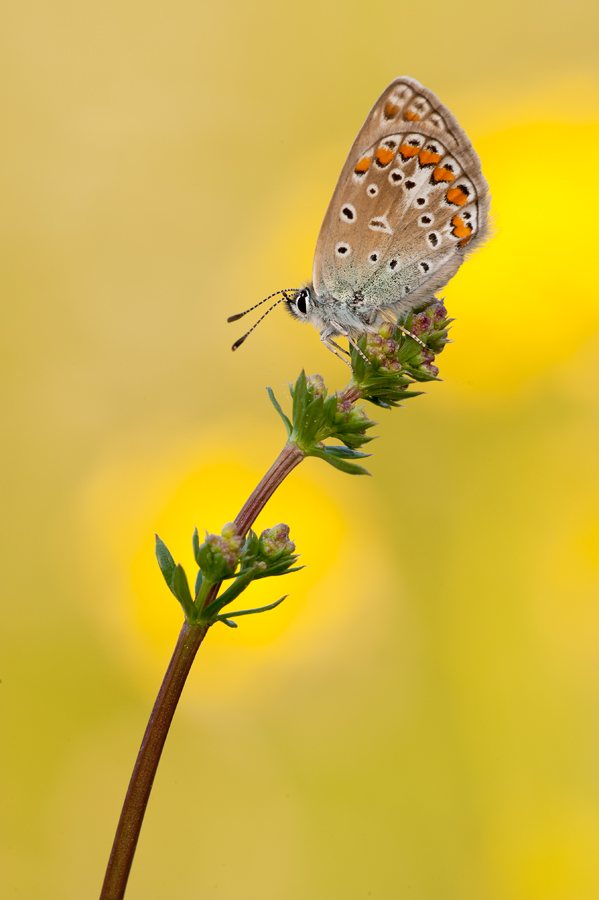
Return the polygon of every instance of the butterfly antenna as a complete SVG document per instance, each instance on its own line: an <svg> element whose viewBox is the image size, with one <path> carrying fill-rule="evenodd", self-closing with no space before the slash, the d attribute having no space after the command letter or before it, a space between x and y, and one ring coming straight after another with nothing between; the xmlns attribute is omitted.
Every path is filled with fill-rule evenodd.
<svg viewBox="0 0 599 900"><path fill-rule="evenodd" d="M240 347L241 345L267 315L280 303L289 299L286 290L275 292L280 293L284 295L278 299L256 322L249 330L249 331L245 334L232 345L232 350L234 351ZM233 317L227 321L231 321L239 317ZM270 296L277 296L274 294Z"/></svg>
<svg viewBox="0 0 599 900"><path fill-rule="evenodd" d="M295 288L293 289L283 289L273 293L248 309L241 313L228 317L227 322L233 322L241 318L261 305L281 293L285 294L285 292L296 293L299 289Z"/></svg>

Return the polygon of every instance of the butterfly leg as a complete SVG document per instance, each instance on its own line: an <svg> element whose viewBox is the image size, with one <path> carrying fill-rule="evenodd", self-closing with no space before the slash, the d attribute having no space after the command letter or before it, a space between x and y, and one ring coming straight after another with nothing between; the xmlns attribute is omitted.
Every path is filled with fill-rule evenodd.
<svg viewBox="0 0 599 900"><path fill-rule="evenodd" d="M340 359L351 368L351 364L345 357L341 355L342 349L329 337L324 333L321 337L321 341L327 349L328 349L332 352Z"/></svg>
<svg viewBox="0 0 599 900"><path fill-rule="evenodd" d="M343 353L347 356L350 356L350 353L343 348L338 345L331 337L327 337L327 342L334 346L337 349Z"/></svg>
<svg viewBox="0 0 599 900"><path fill-rule="evenodd" d="M336 322L331 322L339 332L339 333L343 335L367 364L370 365L370 362L363 352L356 343L348 332L344 329Z"/></svg>
<svg viewBox="0 0 599 900"><path fill-rule="evenodd" d="M398 323L396 323L396 326L401 332L410 337L424 348L428 349L426 344L416 335L406 329Z"/></svg>

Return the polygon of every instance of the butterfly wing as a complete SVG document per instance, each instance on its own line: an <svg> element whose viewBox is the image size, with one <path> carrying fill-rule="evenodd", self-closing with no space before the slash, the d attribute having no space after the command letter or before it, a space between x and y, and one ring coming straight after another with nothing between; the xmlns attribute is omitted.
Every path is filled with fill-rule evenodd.
<svg viewBox="0 0 599 900"><path fill-rule="evenodd" d="M401 77L392 82L373 106L350 151L323 222L316 247L313 278L317 295L342 302L363 298L364 307L381 306L413 308L445 284L460 266L466 253L483 240L487 229L489 199L488 187L472 144L455 118L432 92L409 77Z"/></svg>

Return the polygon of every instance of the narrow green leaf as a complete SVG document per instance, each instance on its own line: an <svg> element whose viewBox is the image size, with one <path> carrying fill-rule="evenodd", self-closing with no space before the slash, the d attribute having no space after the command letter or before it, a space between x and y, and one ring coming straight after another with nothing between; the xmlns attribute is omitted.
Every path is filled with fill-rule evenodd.
<svg viewBox="0 0 599 900"><path fill-rule="evenodd" d="M204 610L202 616L203 620L207 620L213 617L214 613L218 613L223 608L239 596L248 586L255 577L255 570L237 576L234 582L224 593L213 600Z"/></svg>
<svg viewBox="0 0 599 900"><path fill-rule="evenodd" d="M219 621L231 628L238 628L238 626L236 622L231 621L225 617L223 616L224 617L219 616L215 621Z"/></svg>
<svg viewBox="0 0 599 900"><path fill-rule="evenodd" d="M402 400L422 395L425 392L421 391L402 391L397 393L397 399Z"/></svg>
<svg viewBox="0 0 599 900"><path fill-rule="evenodd" d="M404 368L412 378L419 382L440 381L440 379L436 376L431 375L428 373L423 372L417 369L406 365Z"/></svg>
<svg viewBox="0 0 599 900"><path fill-rule="evenodd" d="M197 599L202 586L203 580L203 576L201 570L199 569L196 577L195 586L195 598Z"/></svg>
<svg viewBox="0 0 599 900"><path fill-rule="evenodd" d="M292 424L290 420L284 413L280 405L276 399L272 390L268 385L267 387L267 391L270 399L274 407L280 416L284 423L287 431L288 437L292 431Z"/></svg>
<svg viewBox="0 0 599 900"><path fill-rule="evenodd" d="M303 436L304 421L307 401L307 381L304 370L302 370L292 389L293 399L293 421L294 431L298 431L300 436Z"/></svg>
<svg viewBox="0 0 599 900"><path fill-rule="evenodd" d="M374 396L363 396L363 398L374 405L382 408L389 409L396 405L393 401L387 402L384 401L378 397Z"/></svg>
<svg viewBox="0 0 599 900"><path fill-rule="evenodd" d="M300 566L291 568L285 563L280 566L274 566L260 572L255 576L254 580L258 580L262 578L270 577L274 577L287 574L298 571L299 571L306 566Z"/></svg>
<svg viewBox="0 0 599 900"><path fill-rule="evenodd" d="M220 616L216 617L215 621L222 621L236 617L260 613L274 609L286 599L288 595L285 596L273 603L263 607L245 610L231 612L226 614L226 616Z"/></svg>
<svg viewBox="0 0 599 900"><path fill-rule="evenodd" d="M336 437L344 443L349 449L355 449L367 443L377 439L377 436L365 436L359 432L355 433L350 432L343 434L337 434Z"/></svg>
<svg viewBox="0 0 599 900"><path fill-rule="evenodd" d="M306 455L314 456L323 459L335 468L348 474L355 475L370 475L370 473L364 468L348 462L340 458L332 456L321 450L313 449Z"/></svg>
<svg viewBox="0 0 599 900"><path fill-rule="evenodd" d="M332 445L327 445L326 447L322 448L324 453L345 459L351 459L366 458L372 454L368 454L362 453L344 446Z"/></svg>
<svg viewBox="0 0 599 900"><path fill-rule="evenodd" d="M324 412L326 423L330 428L333 426L337 412L338 402L338 398L334 394L327 398L324 404Z"/></svg>
<svg viewBox="0 0 599 900"><path fill-rule="evenodd" d="M161 540L157 534L155 536L156 543L155 550L158 563L164 578L170 590L176 595L173 586L173 580L176 567L174 560L170 552L162 540Z"/></svg>
<svg viewBox="0 0 599 900"><path fill-rule="evenodd" d="M198 566L200 566L200 548L199 535L197 527L194 530L192 539L192 543L194 555L195 560Z"/></svg>
<svg viewBox="0 0 599 900"><path fill-rule="evenodd" d="M190 622L195 618L196 609L190 591L185 572L180 563L176 565L173 580L173 590L182 607L186 617Z"/></svg>

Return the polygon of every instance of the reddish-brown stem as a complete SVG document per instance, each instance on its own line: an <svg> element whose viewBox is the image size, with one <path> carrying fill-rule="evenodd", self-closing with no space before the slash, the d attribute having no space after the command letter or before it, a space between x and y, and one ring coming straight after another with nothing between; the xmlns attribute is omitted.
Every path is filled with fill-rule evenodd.
<svg viewBox="0 0 599 900"><path fill-rule="evenodd" d="M205 625L191 625L186 622L182 628L171 660L153 708L134 768L118 825L101 893L100 900L122 900L124 895L142 824L157 768L175 710L195 656L208 630ZM296 445L288 443L241 509L235 520L239 533L245 534L274 492L284 479L305 457ZM211 587L205 606L217 596L221 584Z"/></svg>
<svg viewBox="0 0 599 900"><path fill-rule="evenodd" d="M245 535L274 492L288 474L301 462L304 457L303 453L295 444L287 443L273 465L265 475L252 493L235 519L235 523L239 533Z"/></svg>

